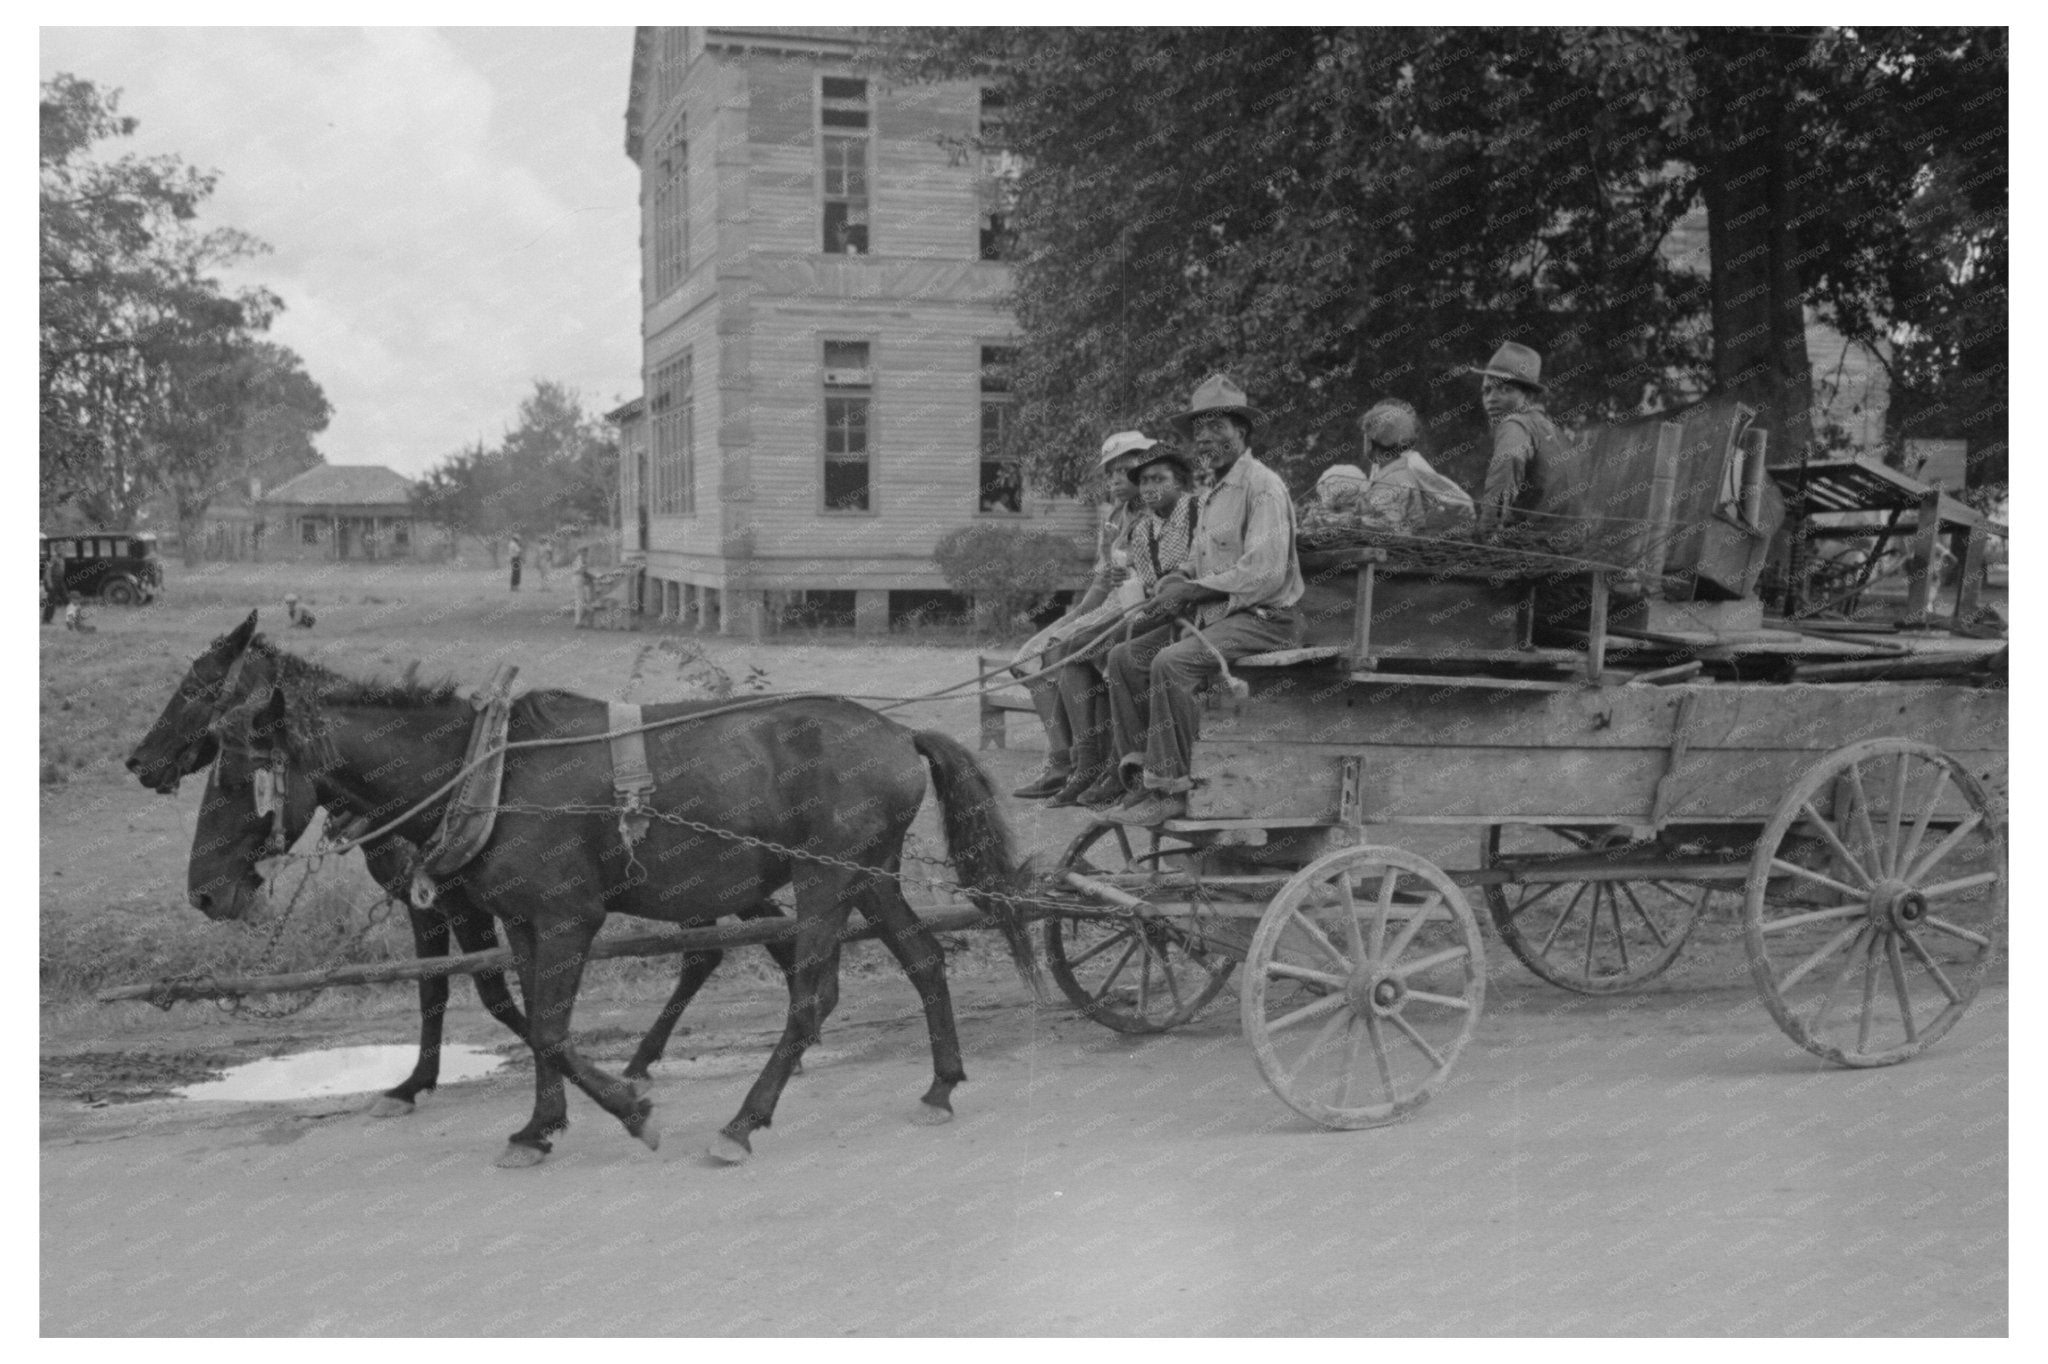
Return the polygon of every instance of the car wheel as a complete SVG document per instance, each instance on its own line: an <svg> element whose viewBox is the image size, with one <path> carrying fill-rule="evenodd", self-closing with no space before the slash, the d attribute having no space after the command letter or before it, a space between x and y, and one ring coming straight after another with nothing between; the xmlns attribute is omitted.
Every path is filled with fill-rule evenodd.
<svg viewBox="0 0 2048 1364"><path fill-rule="evenodd" d="M102 601L111 606L130 606L138 604L141 599L140 589L133 580L126 578L115 578L105 583L101 590Z"/></svg>

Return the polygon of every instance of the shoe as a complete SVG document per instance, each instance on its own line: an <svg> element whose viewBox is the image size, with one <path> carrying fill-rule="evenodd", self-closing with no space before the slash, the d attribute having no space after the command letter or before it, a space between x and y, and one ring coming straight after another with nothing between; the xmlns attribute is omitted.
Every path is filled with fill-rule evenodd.
<svg viewBox="0 0 2048 1364"><path fill-rule="evenodd" d="M1072 776L1048 802L1048 808L1056 808L1076 806L1083 803L1082 797L1101 780L1099 772L1091 770L1079 772Z"/></svg>
<svg viewBox="0 0 2048 1364"><path fill-rule="evenodd" d="M1042 773L1028 784L1012 791L1012 796L1019 799L1039 799L1055 795L1065 786L1069 779L1069 774L1049 772Z"/></svg>
<svg viewBox="0 0 2048 1364"><path fill-rule="evenodd" d="M1077 804L1088 809L1100 810L1119 803L1127 794L1118 774L1114 771L1108 771L1101 776L1077 797Z"/></svg>
<svg viewBox="0 0 2048 1364"><path fill-rule="evenodd" d="M1184 817L1188 811L1185 795L1155 791L1146 791L1143 798L1135 804L1118 807L1104 812L1104 818L1120 824L1148 827L1161 824L1171 819Z"/></svg>

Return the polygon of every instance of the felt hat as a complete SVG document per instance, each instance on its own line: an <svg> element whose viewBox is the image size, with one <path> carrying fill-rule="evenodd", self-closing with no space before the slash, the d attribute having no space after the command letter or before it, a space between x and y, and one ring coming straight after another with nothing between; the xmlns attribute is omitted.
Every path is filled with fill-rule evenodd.
<svg viewBox="0 0 2048 1364"><path fill-rule="evenodd" d="M1245 392L1226 376L1216 373L1207 379L1195 390L1188 410L1172 418L1172 425L1184 435L1190 433L1194 422L1201 417L1213 414L1237 415L1256 425L1263 421L1263 414L1249 405Z"/></svg>
<svg viewBox="0 0 2048 1364"><path fill-rule="evenodd" d="M1514 342L1503 342L1485 367L1468 367L1468 372L1497 378L1516 383L1539 394L1545 393L1545 386L1540 382L1541 355L1533 348Z"/></svg>
<svg viewBox="0 0 2048 1364"><path fill-rule="evenodd" d="M1119 460L1153 448L1158 444L1136 429L1115 433L1106 439L1101 448L1099 467L1106 471Z"/></svg>

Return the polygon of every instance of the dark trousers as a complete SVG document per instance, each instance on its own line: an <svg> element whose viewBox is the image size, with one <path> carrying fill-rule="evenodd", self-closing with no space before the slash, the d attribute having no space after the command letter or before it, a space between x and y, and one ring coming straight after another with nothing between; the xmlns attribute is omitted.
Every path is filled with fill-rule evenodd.
<svg viewBox="0 0 2048 1364"><path fill-rule="evenodd" d="M1143 786L1172 794L1191 790L1191 748L1199 736L1198 686L1222 671L1214 655L1192 634L1176 642L1177 627L1167 625L1135 638L1111 651L1106 672L1110 693L1113 747L1119 764L1143 761ZM1248 611L1230 615L1202 630L1210 644L1227 659L1299 646L1306 626L1298 612L1287 610L1264 615Z"/></svg>
<svg viewBox="0 0 2048 1364"><path fill-rule="evenodd" d="M519 590L521 578L522 562L520 556L514 555L510 561L510 589L514 591Z"/></svg>

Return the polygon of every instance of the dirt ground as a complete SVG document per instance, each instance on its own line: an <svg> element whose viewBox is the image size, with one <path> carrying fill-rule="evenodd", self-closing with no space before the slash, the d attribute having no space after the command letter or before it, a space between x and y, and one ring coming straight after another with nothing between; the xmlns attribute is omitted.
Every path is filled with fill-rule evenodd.
<svg viewBox="0 0 2048 1364"><path fill-rule="evenodd" d="M970 1077L949 1127L908 1121L930 1063L912 987L868 958L851 962L841 1006L748 1165L725 1168L700 1152L737 1105L781 1023L782 986L750 962L713 979L657 1072L661 1150L651 1153L573 1092L572 1125L540 1168L502 1172L490 1164L532 1100L519 1049L457 983L449 1039L501 1050L513 1063L488 1079L446 1086L404 1119L370 1119L365 1096L260 1104L202 1103L163 1095L237 1061L328 1046L411 1042L417 1021L408 990L334 992L285 1020L44 998L41 1119L41 1328L44 1335L657 1334L688 1335L1998 1335L2007 1331L2008 990L2002 968L1955 1032L1908 1064L1868 1072L1828 1069L1779 1034L1749 985L1735 925L1723 913L1705 921L1678 967L1644 994L1597 1001L1536 983L1494 943L1485 1015L1452 1080L1408 1122L1368 1132L1328 1133L1292 1115L1263 1084L1239 1035L1234 988L1191 1025L1164 1037L1120 1037L1063 1008L1043 1009L979 946L956 958L952 981ZM530 596L509 613L483 585L452 583L413 598L468 604L452 624L391 602L323 601L321 637L303 646L338 666L399 664L415 655L479 682L500 654L522 665L522 683L668 695L650 637L575 635ZM138 924L181 922L183 865L198 788L152 796L100 759L43 792L41 870L47 950L52 916L126 905ZM918 691L968 675L972 645L790 643L716 648L732 676L762 666L776 689ZM189 655L237 615L248 585L225 578L175 611L106 624L91 648ZM602 1064L620 1065L665 987L646 972L594 980L575 1025ZM1028 777L1040 754L1029 725L1012 718L1016 747L984 756L1005 788ZM1058 848L1080 817L1017 808L1024 847ZM973 706L955 702L919 720L973 741Z"/></svg>

